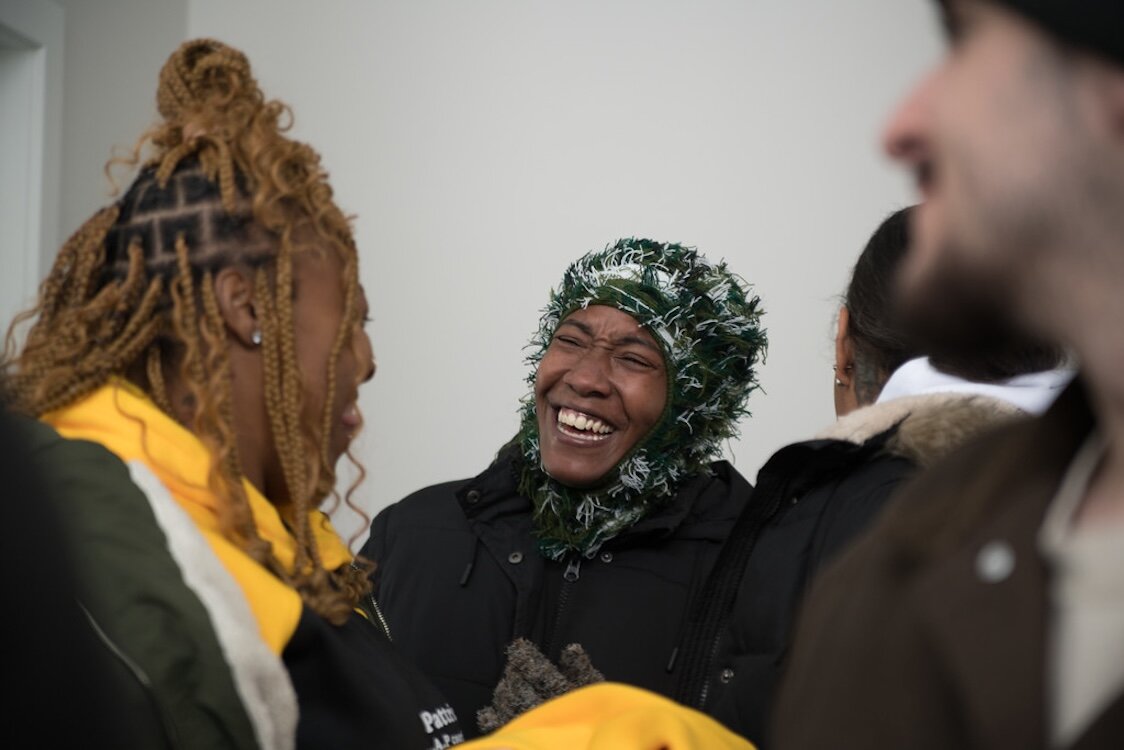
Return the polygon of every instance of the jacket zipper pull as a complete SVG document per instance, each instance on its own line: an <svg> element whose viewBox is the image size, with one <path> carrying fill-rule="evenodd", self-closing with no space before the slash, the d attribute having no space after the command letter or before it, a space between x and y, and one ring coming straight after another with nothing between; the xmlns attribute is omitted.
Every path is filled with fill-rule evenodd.
<svg viewBox="0 0 1124 750"><path fill-rule="evenodd" d="M368 593L368 597L372 608L372 613L377 618L377 622L388 641L393 642L389 626L378 604L373 593Z"/></svg>
<svg viewBox="0 0 1124 750"><path fill-rule="evenodd" d="M471 554L468 562L464 570L458 584L462 587L466 586L473 572L480 543L479 537L474 535Z"/></svg>
<svg viewBox="0 0 1124 750"><path fill-rule="evenodd" d="M380 626L388 641L393 641L388 624L379 606L375 597L374 591L367 592L367 598L371 610L365 613L369 616L365 618L374 626ZM352 560L351 567L356 570L359 570L359 566Z"/></svg>
<svg viewBox="0 0 1124 750"><path fill-rule="evenodd" d="M574 582L579 579L581 558L579 557L573 557L567 564L563 577L568 582Z"/></svg>

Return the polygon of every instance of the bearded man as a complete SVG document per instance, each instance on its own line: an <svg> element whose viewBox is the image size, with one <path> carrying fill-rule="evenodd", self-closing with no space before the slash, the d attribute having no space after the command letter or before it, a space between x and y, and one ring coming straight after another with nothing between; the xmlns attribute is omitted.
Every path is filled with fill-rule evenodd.
<svg viewBox="0 0 1124 750"><path fill-rule="evenodd" d="M930 350L983 348L1015 329L1061 343L1074 353L1081 369L1077 380L1042 418L1004 428L919 477L875 527L818 580L802 615L773 723L775 748L1124 748L1124 339L1115 327L1124 321L1124 42L1124 3L1112 0L951 0L941 5L952 42L944 60L923 79L894 115L884 136L886 152L915 172L924 201L915 214L912 247L898 282L906 310L928 337Z"/></svg>

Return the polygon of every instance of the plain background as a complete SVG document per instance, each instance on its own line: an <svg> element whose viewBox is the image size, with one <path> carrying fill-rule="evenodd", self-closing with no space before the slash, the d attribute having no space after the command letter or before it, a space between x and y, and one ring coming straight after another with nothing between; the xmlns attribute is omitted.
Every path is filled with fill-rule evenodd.
<svg viewBox="0 0 1124 750"><path fill-rule="evenodd" d="M63 238L109 198L101 169L113 146L129 146L154 117L155 74L179 40L212 35L246 51L266 94L293 106L296 136L320 150L342 209L354 214L379 370L360 398L368 423L355 448L369 475L356 495L369 514L427 484L477 474L516 430L518 401L527 391L523 350L550 289L570 261L627 235L682 242L729 263L763 299L771 345L741 438L728 446L727 455L749 478L778 446L810 436L832 421L832 321L852 264L878 222L913 196L908 176L889 164L878 148L881 126L899 98L941 51L934 4L928 0L565 0L162 0L0 0L0 4L62 8L66 17L57 234ZM336 520L345 536L366 530L358 516L340 511ZM45 265L57 248L42 249Z"/></svg>

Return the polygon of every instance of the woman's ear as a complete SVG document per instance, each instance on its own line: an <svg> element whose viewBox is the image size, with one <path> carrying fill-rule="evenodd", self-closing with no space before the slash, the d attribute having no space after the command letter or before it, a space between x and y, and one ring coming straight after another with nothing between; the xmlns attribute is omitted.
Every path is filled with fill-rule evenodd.
<svg viewBox="0 0 1124 750"><path fill-rule="evenodd" d="M849 310L844 306L839 309L835 347L835 363L833 367L833 393L836 416L841 417L860 407L855 390L854 371L854 347L849 331Z"/></svg>
<svg viewBox="0 0 1124 750"><path fill-rule="evenodd" d="M840 306L837 318L837 329L835 341L835 363L833 368L835 373L836 384L840 387L848 387L851 382L851 377L854 365L853 345L849 333L849 310L844 306Z"/></svg>
<svg viewBox="0 0 1124 750"><path fill-rule="evenodd" d="M232 338L248 349L256 348L261 342L261 328L254 302L253 279L249 269L233 266L227 266L218 271L214 277L214 285L217 304L225 325Z"/></svg>

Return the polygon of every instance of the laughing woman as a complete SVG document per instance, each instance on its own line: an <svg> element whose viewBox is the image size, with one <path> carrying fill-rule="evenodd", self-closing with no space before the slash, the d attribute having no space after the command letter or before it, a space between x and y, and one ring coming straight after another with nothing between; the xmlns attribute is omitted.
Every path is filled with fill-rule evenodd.
<svg viewBox="0 0 1124 750"><path fill-rule="evenodd" d="M360 423L356 407L357 387L374 374L371 346L363 327L367 304L358 280L358 256L348 222L336 205L315 151L284 136L287 107L264 98L242 54L216 41L200 40L183 45L161 70L157 99L162 120L142 141L152 155L121 200L93 216L64 246L41 290L26 343L9 367L13 406L50 424L66 437L99 443L128 464L133 483L143 489L187 583L206 607L260 744L277 748L299 746L420 748L453 742L461 736L456 718L424 677L397 655L384 631L360 611L369 587L364 566L357 565L318 507L335 485L334 467ZM189 745L190 729L173 707L162 708L170 746ZM123 647L145 656L167 647L156 627ZM178 686L154 684L154 700ZM150 617L142 602L132 616Z"/></svg>
<svg viewBox="0 0 1124 750"><path fill-rule="evenodd" d="M528 692L544 697L599 676L673 695L677 679L676 653L698 589L751 490L748 483L726 461L715 461L724 440L735 435L765 346L758 299L722 264L713 264L689 247L632 238L584 257L570 267L546 310L532 344L531 394L523 407L521 432L479 477L424 489L379 514L364 552L377 562L376 591L399 645L438 684L466 725L489 703L504 670L507 644L519 638L496 702L481 716L481 729L490 729L531 705Z"/></svg>

